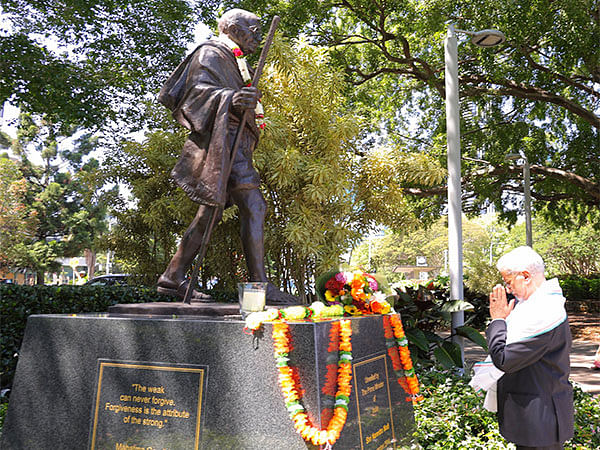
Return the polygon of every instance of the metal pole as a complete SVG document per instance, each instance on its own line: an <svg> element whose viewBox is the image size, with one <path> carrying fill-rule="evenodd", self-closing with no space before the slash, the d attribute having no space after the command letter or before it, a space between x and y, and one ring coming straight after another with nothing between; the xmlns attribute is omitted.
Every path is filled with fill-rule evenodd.
<svg viewBox="0 0 600 450"><path fill-rule="evenodd" d="M526 223L526 245L532 248L532 229L531 206L530 177L530 169L528 160L526 156L523 156L524 160L523 170L524 188L524 204Z"/></svg>
<svg viewBox="0 0 600 450"><path fill-rule="evenodd" d="M458 61L457 40L453 24L448 27L448 33L444 43L445 53L445 81L446 103L448 179L448 237L450 292L450 300L463 300L463 283L461 193L461 169L460 128ZM451 327L452 341L460 346L461 352L461 361L464 361L464 352L462 338L455 333L455 328L464 325L464 311L451 313Z"/></svg>

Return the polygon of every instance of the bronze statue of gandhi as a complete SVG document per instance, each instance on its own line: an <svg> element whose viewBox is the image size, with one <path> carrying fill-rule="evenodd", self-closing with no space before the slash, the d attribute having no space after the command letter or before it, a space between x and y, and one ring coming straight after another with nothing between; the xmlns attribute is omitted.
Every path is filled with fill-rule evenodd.
<svg viewBox="0 0 600 450"><path fill-rule="evenodd" d="M248 120L240 131L239 142L234 159L230 161L232 147L245 110L256 110L260 95L258 89L248 85L249 68L245 69L239 58L256 52L262 39L260 20L255 14L239 9L233 9L223 14L218 24L219 36L201 43L177 68L161 90L158 100L170 109L178 122L191 131L172 173L173 178L192 200L200 204L196 215L184 234L173 257L158 281L157 288L159 292L184 297L189 283L186 275L201 247L203 240L209 239L213 219L217 223L221 218L223 207L230 203L237 205L239 210L241 240L248 269L249 281L268 281L264 264L264 225L266 203L259 188L260 178L252 163L252 154L259 140L260 132L254 120ZM266 299L268 305L286 305L299 303L297 298L281 291L269 282ZM210 297L194 290L191 301L211 301ZM217 217L210 217L216 211Z"/></svg>

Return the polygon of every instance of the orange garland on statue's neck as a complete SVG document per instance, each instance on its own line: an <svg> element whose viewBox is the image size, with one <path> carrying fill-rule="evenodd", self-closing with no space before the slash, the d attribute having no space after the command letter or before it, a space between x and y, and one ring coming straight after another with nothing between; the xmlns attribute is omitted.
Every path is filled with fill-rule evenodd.
<svg viewBox="0 0 600 450"><path fill-rule="evenodd" d="M284 322L275 322L273 326L274 354L278 366L280 387L286 402L286 406L294 423L296 430L306 441L310 441L315 445L325 445L332 446L338 439L345 424L347 416L347 408L351 391L352 370L351 359L352 348L351 343L351 324L349 320L339 320L339 363L337 381L337 391L335 395L336 401L333 414L326 429L321 429L312 425L300 402L301 398L297 384L292 375L292 369L287 365L289 353L292 349L290 342L291 338L288 324Z"/></svg>
<svg viewBox="0 0 600 450"><path fill-rule="evenodd" d="M388 354L392 361L393 367L395 372L403 371L403 375L399 375L397 380L407 394L406 401L411 401L414 403L423 400L423 396L419 394L419 383L414 370L408 347L408 342L405 336L401 320L397 314L383 316L384 333L386 340L395 342L394 346L388 347Z"/></svg>

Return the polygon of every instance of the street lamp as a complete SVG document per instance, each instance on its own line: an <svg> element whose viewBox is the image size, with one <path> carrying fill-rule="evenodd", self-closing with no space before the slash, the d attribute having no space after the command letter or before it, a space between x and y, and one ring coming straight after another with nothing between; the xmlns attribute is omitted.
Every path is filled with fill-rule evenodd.
<svg viewBox="0 0 600 450"><path fill-rule="evenodd" d="M458 64L458 45L456 33L463 33L471 36L471 43L483 47L489 47L497 45L505 41L505 37L503 33L497 30L486 30L475 32L455 29L453 24L450 24L444 44L445 54L445 77L448 166L448 237L450 292L450 300L464 301L463 286L462 232L461 187L460 117ZM462 339L455 332L456 328L464 325L464 310L451 313L451 327L452 341L461 347L461 360L464 361L464 353Z"/></svg>
<svg viewBox="0 0 600 450"><path fill-rule="evenodd" d="M530 174L530 167L527 156L515 153L505 155L505 161L516 161L519 165L519 159L523 161L522 167L523 173L524 195L524 208L526 223L526 245L532 248L532 233L531 210Z"/></svg>

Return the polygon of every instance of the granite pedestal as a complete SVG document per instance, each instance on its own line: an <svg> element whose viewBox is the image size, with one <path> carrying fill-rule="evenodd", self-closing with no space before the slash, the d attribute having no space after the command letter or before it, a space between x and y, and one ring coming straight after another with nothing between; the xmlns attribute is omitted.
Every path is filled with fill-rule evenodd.
<svg viewBox="0 0 600 450"><path fill-rule="evenodd" d="M297 449L314 448L297 434L289 417L278 386L277 370L273 356L272 325L265 324L263 337L257 338L243 332L243 322L238 318L200 318L132 317L92 314L88 315L35 315L30 317L20 353L7 416L0 442L2 449L123 449ZM354 375L347 423L334 449L377 449L410 447L414 424L412 406L396 380L386 349L381 316L352 318L353 371ZM292 363L298 367L304 395L303 402L313 423L321 425L332 399L323 392L335 355L328 351L332 321L290 323L293 342Z"/></svg>

